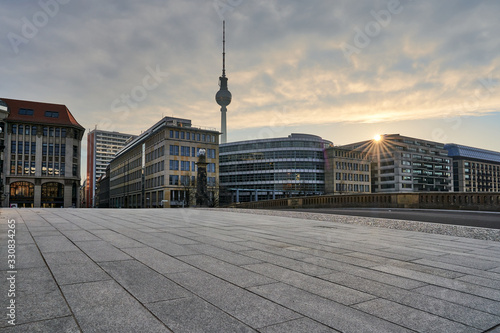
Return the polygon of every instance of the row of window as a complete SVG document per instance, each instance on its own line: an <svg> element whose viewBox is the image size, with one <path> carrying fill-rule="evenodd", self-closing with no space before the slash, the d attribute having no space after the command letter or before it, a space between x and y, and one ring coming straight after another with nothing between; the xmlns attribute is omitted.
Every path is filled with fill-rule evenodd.
<svg viewBox="0 0 500 333"><path fill-rule="evenodd" d="M11 141L11 154L36 154L36 142L22 141ZM54 156L52 155L61 156L65 156L66 152L66 145L64 144L42 143L42 155L47 155Z"/></svg>
<svg viewBox="0 0 500 333"><path fill-rule="evenodd" d="M13 124L11 128L12 134L26 135L30 135L34 136L37 135L37 126L33 126L20 124ZM51 127L43 127L43 136L47 137L60 137L65 138L67 135L67 128Z"/></svg>
<svg viewBox="0 0 500 333"><path fill-rule="evenodd" d="M275 141L261 142L245 143L234 145L225 146L220 148L221 153L233 152L249 150L253 151L256 150L270 149L283 148L312 148L323 149L326 143L319 141L310 141L288 140L284 140L282 141Z"/></svg>
<svg viewBox="0 0 500 333"><path fill-rule="evenodd" d="M148 175L156 173L162 171L164 171L165 167L164 164L164 160L163 160L146 167L146 175Z"/></svg>
<svg viewBox="0 0 500 333"><path fill-rule="evenodd" d="M33 109L21 108L18 110L18 114L21 115L25 115L32 116L34 115L34 111ZM59 116L59 112L57 111L45 111L44 115L45 117L54 118L58 118Z"/></svg>
<svg viewBox="0 0 500 333"><path fill-rule="evenodd" d="M158 148L149 153L146 154L146 163L163 156L165 155L165 148L166 147L162 146Z"/></svg>
<svg viewBox="0 0 500 333"><path fill-rule="evenodd" d="M345 170L364 171L370 171L370 169L369 164L364 164L345 162L338 162L337 160L336 165L336 169Z"/></svg>
<svg viewBox="0 0 500 333"><path fill-rule="evenodd" d="M370 187L369 185L349 184L345 184L337 183L335 188L337 192L370 192Z"/></svg>
<svg viewBox="0 0 500 333"><path fill-rule="evenodd" d="M210 142L215 143L216 139L215 135L206 134L194 133L190 132L178 131L170 130L169 133L170 138L175 139L188 140L193 141Z"/></svg>
<svg viewBox="0 0 500 333"><path fill-rule="evenodd" d="M163 175L155 177L154 177L150 179L146 180L145 188L147 189L165 185L165 176Z"/></svg>
<svg viewBox="0 0 500 333"><path fill-rule="evenodd" d="M20 161L16 162L11 160L10 171L10 175L32 175L32 176L36 174L36 165L34 161L29 162L27 161L24 162ZM65 176L65 163L53 162L42 162L41 175L44 176ZM73 176L77 176L77 166L75 163L73 166Z"/></svg>
<svg viewBox="0 0 500 333"><path fill-rule="evenodd" d="M169 169L172 170L179 170L179 164L180 166L180 170L183 171L197 171L196 167L196 163L193 161L186 161L170 160L169 163ZM216 164L214 163L208 163L206 167L207 171L208 172L215 173L216 171Z"/></svg>
<svg viewBox="0 0 500 333"><path fill-rule="evenodd" d="M311 159L324 160L323 151L296 150L281 150L279 151L268 151L264 152L244 153L235 154L227 155L220 155L219 159L221 163L233 162L242 161L249 161L269 159Z"/></svg>
<svg viewBox="0 0 500 333"><path fill-rule="evenodd" d="M261 162L257 163L248 163L225 165L220 165L220 173L238 172L259 171L274 170L272 171L281 170L323 170L324 167L322 163L315 162L297 161L288 161L284 162L269 162L265 163Z"/></svg>
<svg viewBox="0 0 500 333"><path fill-rule="evenodd" d="M352 181L369 182L370 180L370 176L368 175L361 174L341 173L336 173L336 180Z"/></svg>
<svg viewBox="0 0 500 333"><path fill-rule="evenodd" d="M220 180L221 184L231 183L268 182L287 182L294 183L304 181L319 181L324 182L324 173L303 173L299 174L293 173L281 173L269 174L252 174L230 175L221 175Z"/></svg>

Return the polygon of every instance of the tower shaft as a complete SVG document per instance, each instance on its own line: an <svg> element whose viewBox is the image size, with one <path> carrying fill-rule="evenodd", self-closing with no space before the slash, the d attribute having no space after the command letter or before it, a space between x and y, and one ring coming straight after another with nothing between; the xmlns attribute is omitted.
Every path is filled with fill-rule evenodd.
<svg viewBox="0 0 500 333"><path fill-rule="evenodd" d="M221 142L219 143L227 143L227 133L226 116L227 108L224 106L222 106L221 109L221 133L222 131L221 138Z"/></svg>

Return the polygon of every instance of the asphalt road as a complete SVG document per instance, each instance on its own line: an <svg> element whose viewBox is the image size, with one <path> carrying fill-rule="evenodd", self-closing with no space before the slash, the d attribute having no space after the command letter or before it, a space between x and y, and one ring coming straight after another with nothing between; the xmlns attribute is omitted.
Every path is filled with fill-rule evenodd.
<svg viewBox="0 0 500 333"><path fill-rule="evenodd" d="M309 212L355 216L361 216L394 219L425 222L449 224L487 228L500 229L500 213L494 212L450 211L452 210L431 210L409 209L403 209L359 208L341 209L320 208L316 209L294 209L294 211Z"/></svg>

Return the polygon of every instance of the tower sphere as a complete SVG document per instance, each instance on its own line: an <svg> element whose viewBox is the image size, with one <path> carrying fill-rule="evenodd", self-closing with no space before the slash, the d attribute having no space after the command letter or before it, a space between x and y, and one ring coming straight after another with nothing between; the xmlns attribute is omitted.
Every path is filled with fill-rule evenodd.
<svg viewBox="0 0 500 333"><path fill-rule="evenodd" d="M216 94L215 98L217 103L221 106L226 106L230 104L231 102L232 97L231 93L227 90L222 90L221 88Z"/></svg>

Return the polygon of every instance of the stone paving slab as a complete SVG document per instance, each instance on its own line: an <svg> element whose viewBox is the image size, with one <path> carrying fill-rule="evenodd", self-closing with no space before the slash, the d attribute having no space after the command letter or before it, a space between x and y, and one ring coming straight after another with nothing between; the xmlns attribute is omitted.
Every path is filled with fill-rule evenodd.
<svg viewBox="0 0 500 333"><path fill-rule="evenodd" d="M379 219L331 216L324 221L311 214L289 213L285 216L257 215L258 211L187 209L118 210L110 209L0 209L0 245L1 311L0 332L347 332L500 332L500 242L447 235L415 232L405 225L402 230L377 227ZM16 220L16 264L13 270L7 263L8 218ZM16 326L11 325L5 319L10 299L16 300ZM14 297L8 296L9 283L4 283L13 273L16 277Z"/></svg>

